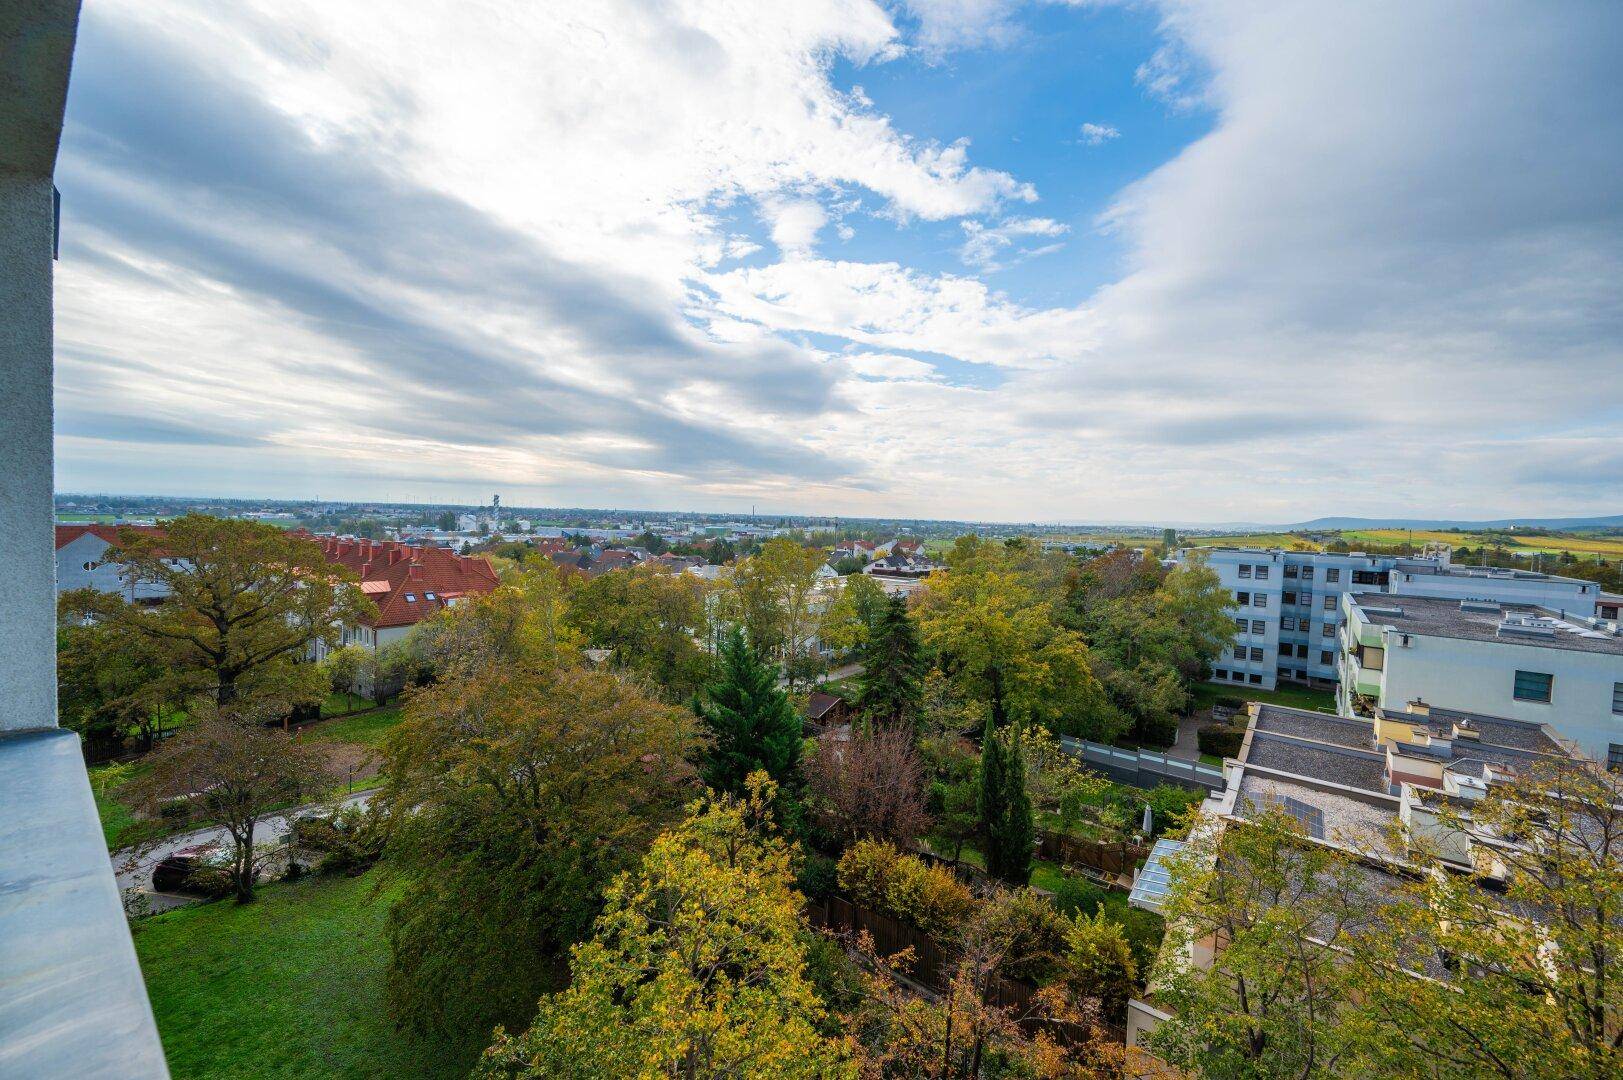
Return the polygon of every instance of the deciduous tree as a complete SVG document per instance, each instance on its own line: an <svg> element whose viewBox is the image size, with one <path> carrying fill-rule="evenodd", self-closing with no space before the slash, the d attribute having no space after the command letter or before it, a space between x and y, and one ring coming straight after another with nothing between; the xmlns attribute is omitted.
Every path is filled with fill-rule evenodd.
<svg viewBox="0 0 1623 1080"><path fill-rule="evenodd" d="M807 762L806 773L810 806L815 821L828 833L848 842L864 838L885 839L907 847L929 828L930 818L925 807L923 762L913 746L910 732L895 728L881 728L866 732L856 731L848 742L825 736L818 740L817 750Z"/></svg>

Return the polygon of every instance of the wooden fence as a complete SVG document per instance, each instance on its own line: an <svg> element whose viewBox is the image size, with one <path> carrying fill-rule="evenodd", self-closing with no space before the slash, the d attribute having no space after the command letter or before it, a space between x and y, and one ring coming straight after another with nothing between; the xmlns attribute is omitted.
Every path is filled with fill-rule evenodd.
<svg viewBox="0 0 1623 1080"><path fill-rule="evenodd" d="M1149 851L1147 847L1124 842L1105 842L1086 840L1051 832L1044 834L1038 848L1040 858L1063 865L1089 868L1111 877L1130 876L1135 866L1148 857Z"/></svg>

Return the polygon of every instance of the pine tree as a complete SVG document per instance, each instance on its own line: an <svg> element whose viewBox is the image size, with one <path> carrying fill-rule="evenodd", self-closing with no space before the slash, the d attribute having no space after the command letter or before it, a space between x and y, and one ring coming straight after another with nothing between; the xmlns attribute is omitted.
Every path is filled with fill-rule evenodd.
<svg viewBox="0 0 1623 1080"><path fill-rule="evenodd" d="M786 790L799 788L798 769L802 745L802 719L778 684L776 667L761 660L739 628L734 627L721 643L718 674L695 701L695 710L713 738L700 767L706 784L718 792L742 793L746 776L761 769Z"/></svg>
<svg viewBox="0 0 1623 1080"><path fill-rule="evenodd" d="M864 672L861 681L857 707L861 715L872 722L895 724L912 722L920 712L923 694L921 649L916 627L908 613L905 599L901 595L890 598L871 639L863 651Z"/></svg>
<svg viewBox="0 0 1623 1080"><path fill-rule="evenodd" d="M983 739L980 799L978 805L987 871L994 877L1015 884L1026 884L1030 876L1035 836L1031 802L1026 790L1025 767L1019 744L1019 727L1014 727L1006 744L989 724Z"/></svg>

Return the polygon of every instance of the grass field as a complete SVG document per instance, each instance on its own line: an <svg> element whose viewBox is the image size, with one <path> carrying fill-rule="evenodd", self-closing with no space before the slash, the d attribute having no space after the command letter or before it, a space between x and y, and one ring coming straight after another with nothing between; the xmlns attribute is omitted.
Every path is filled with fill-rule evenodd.
<svg viewBox="0 0 1623 1080"><path fill-rule="evenodd" d="M401 722L402 712L398 705L381 708L328 720L310 726L300 737L313 741L349 743L375 749L387 734Z"/></svg>
<svg viewBox="0 0 1623 1080"><path fill-rule="evenodd" d="M372 874L358 878L322 877L263 887L256 902L243 906L222 902L186 908L135 923L135 943L171 1069L176 1080L199 1078L436 1078L465 1076L479 1048L451 1048L426 1042L395 1030L385 1010L383 981L387 952L383 923L392 894L375 892Z"/></svg>
<svg viewBox="0 0 1623 1080"><path fill-rule="evenodd" d="M1257 688L1201 683L1192 688L1193 705L1197 709L1209 708L1218 697L1232 697L1247 701L1256 701L1303 709L1332 712L1336 709L1335 693L1331 690L1283 684L1271 691Z"/></svg>

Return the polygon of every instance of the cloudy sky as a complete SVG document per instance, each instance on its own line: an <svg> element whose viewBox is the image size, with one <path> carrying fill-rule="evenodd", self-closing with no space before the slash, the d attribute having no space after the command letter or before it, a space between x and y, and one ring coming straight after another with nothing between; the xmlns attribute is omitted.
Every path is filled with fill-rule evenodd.
<svg viewBox="0 0 1623 1080"><path fill-rule="evenodd" d="M64 202L58 290L58 488L65 491L487 501L525 504L1083 521L1293 521L1323 514L1454 516L1619 513L1623 504L1623 4L1089 2L1054 0L595 0L588 4L515 0L86 0L57 180Z"/></svg>

